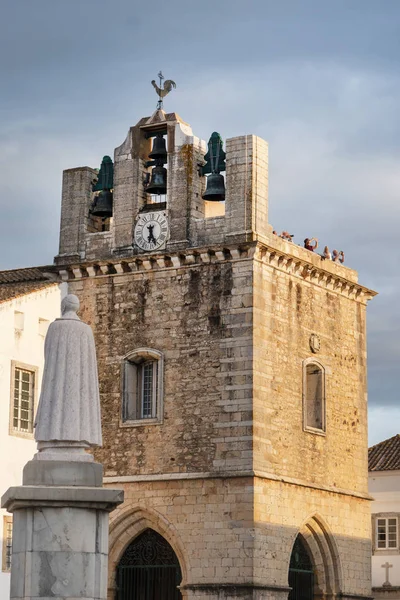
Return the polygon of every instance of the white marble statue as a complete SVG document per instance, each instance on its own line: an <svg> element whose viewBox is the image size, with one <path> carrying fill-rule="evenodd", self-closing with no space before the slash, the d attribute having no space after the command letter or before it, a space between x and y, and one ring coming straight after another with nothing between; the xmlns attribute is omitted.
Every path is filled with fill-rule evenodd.
<svg viewBox="0 0 400 600"><path fill-rule="evenodd" d="M35 424L35 439L38 445L37 459L53 459L92 460L92 456L83 451L90 446L102 446L100 407L96 355L93 334L90 326L82 322L76 314L79 309L79 300L75 295L69 294L63 300L61 306L62 317L51 323L46 336L45 345L45 362L40 399Z"/></svg>

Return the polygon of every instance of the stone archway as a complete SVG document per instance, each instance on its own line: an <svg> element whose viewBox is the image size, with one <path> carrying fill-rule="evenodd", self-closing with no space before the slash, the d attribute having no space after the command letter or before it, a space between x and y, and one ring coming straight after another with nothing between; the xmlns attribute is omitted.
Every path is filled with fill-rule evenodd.
<svg viewBox="0 0 400 600"><path fill-rule="evenodd" d="M184 554L183 547L178 533L173 525L162 515L155 510L137 506L128 505L110 522L109 543L108 595L107 600L117 600L117 585L116 576L119 563L129 545L145 531L151 529L164 538L171 547L177 558L180 566L182 578L181 587L184 587L187 580L188 559Z"/></svg>
<svg viewBox="0 0 400 600"><path fill-rule="evenodd" d="M147 600L181 600L182 596L179 587L182 577L179 561L171 545L159 534L152 529L148 528L133 540L126 549L118 564L116 573L117 593L117 600L130 600L134 599Z"/></svg>
<svg viewBox="0 0 400 600"><path fill-rule="evenodd" d="M314 515L305 522L293 541L291 560L293 558L292 569L295 563L293 552L295 551L296 543L301 545L309 559L309 563L304 570L313 574L308 578L312 580L312 593L307 596L299 596L291 595L291 600L299 600L300 597L309 600L322 598L326 599L333 598L341 592L342 573L339 556L334 538L324 520L318 515Z"/></svg>

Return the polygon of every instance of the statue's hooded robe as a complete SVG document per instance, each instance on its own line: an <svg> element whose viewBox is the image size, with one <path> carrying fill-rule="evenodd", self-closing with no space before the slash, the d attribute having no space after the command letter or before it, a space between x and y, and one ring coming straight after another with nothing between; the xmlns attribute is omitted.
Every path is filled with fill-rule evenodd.
<svg viewBox="0 0 400 600"><path fill-rule="evenodd" d="M35 425L35 441L40 442L48 442L54 440L85 442L93 446L102 446L100 407L96 355L92 329L69 312L67 317L57 319L50 325L45 342L45 362L41 392Z"/></svg>

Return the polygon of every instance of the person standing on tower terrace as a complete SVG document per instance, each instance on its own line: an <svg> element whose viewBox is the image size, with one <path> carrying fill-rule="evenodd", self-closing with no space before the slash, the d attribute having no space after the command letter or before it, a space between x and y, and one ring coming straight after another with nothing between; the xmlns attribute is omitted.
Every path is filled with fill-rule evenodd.
<svg viewBox="0 0 400 600"><path fill-rule="evenodd" d="M321 255L323 259L326 259L331 260L332 256L330 251L329 250L328 246L325 246L324 250L322 255Z"/></svg>
<svg viewBox="0 0 400 600"><path fill-rule="evenodd" d="M306 238L304 241L304 248L312 252L318 248L318 239L313 237L314 238ZM312 245L312 242L314 242L314 245Z"/></svg>
<svg viewBox="0 0 400 600"><path fill-rule="evenodd" d="M344 262L344 253L345 252L341 251L340 252L335 249L332 252L332 260L335 262L340 262L342 265Z"/></svg>
<svg viewBox="0 0 400 600"><path fill-rule="evenodd" d="M286 231L282 231L280 237L285 240L288 241L292 242L293 235L290 234Z"/></svg>

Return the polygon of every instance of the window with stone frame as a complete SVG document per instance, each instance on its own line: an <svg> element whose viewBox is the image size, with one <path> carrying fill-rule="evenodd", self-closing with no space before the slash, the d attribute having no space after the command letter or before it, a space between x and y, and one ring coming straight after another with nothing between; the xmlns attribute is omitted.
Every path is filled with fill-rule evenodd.
<svg viewBox="0 0 400 600"><path fill-rule="evenodd" d="M396 550L399 548L398 531L398 518L395 516L389 516L387 517L376 517L375 522L375 550Z"/></svg>
<svg viewBox="0 0 400 600"><path fill-rule="evenodd" d="M162 420L163 367L163 354L155 349L142 348L134 351L125 357L123 364L122 399L122 424L127 425L143 424L144 420L148 423L156 423Z"/></svg>
<svg viewBox="0 0 400 600"><path fill-rule="evenodd" d="M9 572L11 568L12 542L12 516L7 515L3 517L3 533L2 556L2 572Z"/></svg>
<svg viewBox="0 0 400 600"><path fill-rule="evenodd" d="M325 418L325 370L321 363L313 359L307 359L303 364L303 421L304 429L316 433L325 433L326 429Z"/></svg>
<svg viewBox="0 0 400 600"><path fill-rule="evenodd" d="M31 437L33 433L34 412L36 399L37 377L38 368L32 366L19 363L12 361L11 366L11 389L10 424L9 433L12 435L26 436Z"/></svg>

